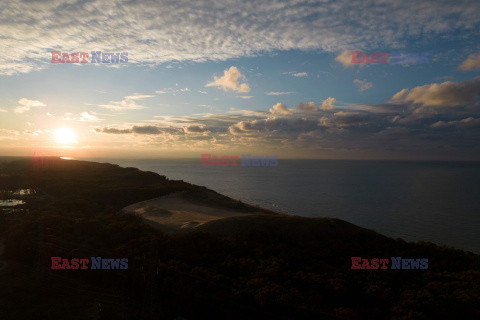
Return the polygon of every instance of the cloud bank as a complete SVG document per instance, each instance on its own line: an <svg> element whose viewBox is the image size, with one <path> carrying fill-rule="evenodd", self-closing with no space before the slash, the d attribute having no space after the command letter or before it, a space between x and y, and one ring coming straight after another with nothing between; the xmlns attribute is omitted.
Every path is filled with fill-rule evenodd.
<svg viewBox="0 0 480 320"><path fill-rule="evenodd" d="M419 37L424 34L450 36L461 30L476 30L480 21L480 1L463 1L464 5L449 1L426 0L421 2L414 0L395 1L369 0L358 2L343 0L325 0L321 1L301 0L269 0L261 1L234 0L214 1L210 0L188 1L115 1L103 0L81 1L37 1L11 0L0 2L0 32L2 39L0 50L0 74L7 75L30 72L50 67L51 51L58 50L71 53L81 51L104 50L129 53L129 63L156 64L174 61L194 61L198 62L250 56L281 50L319 50L336 53L346 50L385 47L393 47L409 38ZM471 67L468 62L464 68Z"/></svg>

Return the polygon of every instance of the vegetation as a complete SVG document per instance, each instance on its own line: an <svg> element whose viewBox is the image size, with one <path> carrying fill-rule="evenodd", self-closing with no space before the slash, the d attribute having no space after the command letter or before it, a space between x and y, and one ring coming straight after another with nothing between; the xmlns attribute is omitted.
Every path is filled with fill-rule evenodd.
<svg viewBox="0 0 480 320"><path fill-rule="evenodd" d="M0 217L0 239L4 239L6 246L2 259L8 261L8 267L0 272L0 319L214 319L474 319L480 317L480 256L427 243L407 243L400 239L394 240L336 219L313 219L264 214L219 220L196 232L165 234L148 226L138 217L120 212L121 208L129 204L181 190L193 191L200 188L181 181L172 181L154 173L112 165L78 161L66 161L50 158L39 164L30 159L0 162L0 187L4 189L23 187L35 188L43 196L37 201L28 201L22 210ZM350 270L352 256L388 258L395 256L429 259L429 270ZM50 258L56 256L67 258L129 258L128 270L51 270Z"/></svg>

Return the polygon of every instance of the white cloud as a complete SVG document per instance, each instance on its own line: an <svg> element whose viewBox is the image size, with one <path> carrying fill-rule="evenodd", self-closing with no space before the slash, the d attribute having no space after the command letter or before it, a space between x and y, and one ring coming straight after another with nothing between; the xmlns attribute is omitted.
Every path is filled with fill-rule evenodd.
<svg viewBox="0 0 480 320"><path fill-rule="evenodd" d="M335 60L342 64L345 67L351 67L355 65L356 65L351 62L352 58L352 54L351 51L347 50L344 50L341 54L336 57Z"/></svg>
<svg viewBox="0 0 480 320"><path fill-rule="evenodd" d="M235 96L238 98L245 99L250 99L254 97L252 96Z"/></svg>
<svg viewBox="0 0 480 320"><path fill-rule="evenodd" d="M98 106L106 108L108 109L117 111L124 110L134 110L145 109L146 107L137 104L135 101L141 99L147 98L154 97L153 95L141 94L133 94L135 95L128 96L123 99L124 100L118 101L111 101L107 104L100 105Z"/></svg>
<svg viewBox="0 0 480 320"><path fill-rule="evenodd" d="M273 106L273 107L269 109L269 112L273 114L277 114L281 115L292 114L292 113L285 105L281 103L277 103L277 104Z"/></svg>
<svg viewBox="0 0 480 320"><path fill-rule="evenodd" d="M80 121L91 122L99 121L103 119L100 119L96 116L87 112L83 112L82 114L81 112L81 117L74 120Z"/></svg>
<svg viewBox="0 0 480 320"><path fill-rule="evenodd" d="M277 96L282 95L286 95L294 93L295 92L265 92L266 95Z"/></svg>
<svg viewBox="0 0 480 320"><path fill-rule="evenodd" d="M456 82L448 81L441 83L434 83L416 87L410 90L408 89L403 89L391 97L391 102L398 103L415 103L426 107L437 106L458 106L475 102L475 97L480 94L480 76L475 78L461 82Z"/></svg>
<svg viewBox="0 0 480 320"><path fill-rule="evenodd" d="M191 90L188 88L175 89L171 88L165 88L162 90L158 90L154 92L157 94L170 94L175 95L178 93L190 92ZM178 86L178 84L175 85Z"/></svg>
<svg viewBox="0 0 480 320"><path fill-rule="evenodd" d="M125 99L136 100L147 98L154 97L154 95L142 94L135 93L134 95L125 97Z"/></svg>
<svg viewBox="0 0 480 320"><path fill-rule="evenodd" d="M336 101L336 99L332 97L330 97L328 98L322 102L320 109L325 110L329 110L333 109L334 105L334 104Z"/></svg>
<svg viewBox="0 0 480 320"><path fill-rule="evenodd" d="M237 67L232 66L228 70L224 70L224 75L221 77L214 76L214 81L206 85L207 88L213 86L222 88L225 91L231 90L244 93L250 91L250 87L245 83L239 83L239 79L245 80L245 76L241 74Z"/></svg>
<svg viewBox="0 0 480 320"><path fill-rule="evenodd" d="M304 77L308 76L308 73L306 72L302 72L290 71L288 72L284 72L281 74L286 74L291 75L295 77Z"/></svg>
<svg viewBox="0 0 480 320"><path fill-rule="evenodd" d="M47 105L37 100L31 100L24 98L23 98L18 101L19 105L13 110L17 113L23 113L28 111L33 108L45 107Z"/></svg>
<svg viewBox="0 0 480 320"><path fill-rule="evenodd" d="M291 74L296 77L304 77L308 76L308 73L306 72L300 72L296 73Z"/></svg>
<svg viewBox="0 0 480 320"><path fill-rule="evenodd" d="M358 87L358 91L361 92L362 92L369 89L373 88L373 83L367 81L366 79L362 80L358 79L354 79L353 83L357 85Z"/></svg>

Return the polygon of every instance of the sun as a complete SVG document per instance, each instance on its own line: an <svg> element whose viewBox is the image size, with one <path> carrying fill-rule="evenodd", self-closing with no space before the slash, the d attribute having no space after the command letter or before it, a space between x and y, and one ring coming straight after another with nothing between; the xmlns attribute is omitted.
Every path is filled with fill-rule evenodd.
<svg viewBox="0 0 480 320"><path fill-rule="evenodd" d="M58 144L65 145L69 145L76 144L77 142L77 137L76 133L72 129L64 127L62 128L56 129L54 132L55 139Z"/></svg>

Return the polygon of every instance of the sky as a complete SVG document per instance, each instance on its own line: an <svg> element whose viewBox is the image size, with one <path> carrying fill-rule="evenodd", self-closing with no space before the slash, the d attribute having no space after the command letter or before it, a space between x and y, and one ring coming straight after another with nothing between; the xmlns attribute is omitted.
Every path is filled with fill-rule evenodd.
<svg viewBox="0 0 480 320"><path fill-rule="evenodd" d="M0 3L0 155L36 155L93 158L198 158L205 153L219 156L249 154L261 156L276 155L283 158L425 160L480 160L480 1L347 0L243 1L135 1L93 0L89 1L13 0ZM352 50L373 60L372 53L389 53L386 63L352 63ZM90 54L85 63L71 63L75 52ZM103 54L104 61L93 63L92 52ZM112 63L112 52L128 58Z"/></svg>

